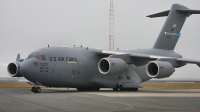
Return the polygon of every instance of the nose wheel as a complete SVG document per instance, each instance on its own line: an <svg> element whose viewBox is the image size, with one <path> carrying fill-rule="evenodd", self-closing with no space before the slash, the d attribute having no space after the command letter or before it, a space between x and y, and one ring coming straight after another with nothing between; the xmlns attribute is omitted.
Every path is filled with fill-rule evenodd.
<svg viewBox="0 0 200 112"><path fill-rule="evenodd" d="M41 88L39 87L32 87L31 90L31 92L38 93L42 92L41 91Z"/></svg>
<svg viewBox="0 0 200 112"><path fill-rule="evenodd" d="M41 91L41 88L37 85L35 85L35 86L31 88L31 92L38 93L42 92Z"/></svg>

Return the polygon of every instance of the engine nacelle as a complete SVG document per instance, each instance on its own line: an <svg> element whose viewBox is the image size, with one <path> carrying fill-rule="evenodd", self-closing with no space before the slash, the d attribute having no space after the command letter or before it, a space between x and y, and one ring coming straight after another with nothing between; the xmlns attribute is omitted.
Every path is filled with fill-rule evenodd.
<svg viewBox="0 0 200 112"><path fill-rule="evenodd" d="M104 58L100 60L98 64L98 68L100 72L100 73L108 75L115 75L123 73L128 67L128 66L122 59L118 58Z"/></svg>
<svg viewBox="0 0 200 112"><path fill-rule="evenodd" d="M148 63L146 69L146 71L149 77L150 76L152 78L163 78L168 77L173 74L173 73L175 70L173 66L168 62L160 61L152 61Z"/></svg>
<svg viewBox="0 0 200 112"><path fill-rule="evenodd" d="M8 72L10 76L15 77L23 77L23 76L20 71L20 67L22 62L19 61L21 60L14 62L8 64L7 69ZM22 59L22 61L23 61L23 60Z"/></svg>

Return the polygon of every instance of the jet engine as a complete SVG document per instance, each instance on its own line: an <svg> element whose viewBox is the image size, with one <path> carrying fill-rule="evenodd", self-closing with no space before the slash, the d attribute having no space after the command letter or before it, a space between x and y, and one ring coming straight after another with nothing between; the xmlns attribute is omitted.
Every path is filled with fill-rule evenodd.
<svg viewBox="0 0 200 112"><path fill-rule="evenodd" d="M158 61L152 61L148 63L146 69L146 71L149 77L150 76L152 78L162 78L169 77L175 70L173 66L168 62Z"/></svg>
<svg viewBox="0 0 200 112"><path fill-rule="evenodd" d="M7 70L10 76L15 77L23 77L23 76L20 71L20 67L23 60L24 59L22 59L18 60L19 61L9 63L7 67Z"/></svg>
<svg viewBox="0 0 200 112"><path fill-rule="evenodd" d="M100 60L98 64L98 68L100 72L101 73L107 75L115 75L123 73L128 67L128 64L127 66L126 62L119 58L104 58Z"/></svg>

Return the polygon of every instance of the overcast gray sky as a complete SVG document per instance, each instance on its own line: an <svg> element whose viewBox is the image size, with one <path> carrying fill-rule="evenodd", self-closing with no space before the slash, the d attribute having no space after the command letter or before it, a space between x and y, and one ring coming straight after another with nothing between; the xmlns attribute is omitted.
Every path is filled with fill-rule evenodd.
<svg viewBox="0 0 200 112"><path fill-rule="evenodd" d="M108 49L109 21L109 14L110 0L0 0L0 77L9 77L6 68L7 64L15 60L18 53L20 53L22 58L26 58L30 52L43 47L47 47L48 43L51 46L66 46L81 45L89 47ZM191 9L196 9L200 10L200 0L168 0L164 1L158 0L114 0L114 12L115 48L125 49L152 48L153 45L166 19L166 17L150 19L145 16L170 9L170 8L173 3L178 3L186 6ZM183 55L184 58L195 59L200 59L200 15L191 15L186 21L182 29L180 38L176 46L175 51ZM175 73L170 78L200 78L200 69L198 66L189 64L184 67L177 69Z"/></svg>

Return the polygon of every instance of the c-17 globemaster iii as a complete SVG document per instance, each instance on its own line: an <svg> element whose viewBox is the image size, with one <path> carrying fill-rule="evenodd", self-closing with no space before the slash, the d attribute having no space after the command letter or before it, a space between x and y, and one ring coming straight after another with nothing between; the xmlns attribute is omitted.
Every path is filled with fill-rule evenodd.
<svg viewBox="0 0 200 112"><path fill-rule="evenodd" d="M187 17L193 14L200 14L200 10L192 10L182 5L178 4L173 4L170 10L146 16L151 18L158 17L167 16L165 23L152 49L147 49L125 50L107 50L84 47L50 47L42 48L31 53L29 55L26 59L20 59L20 55L18 55L16 61L12 62L8 65L7 69L11 77L24 77L33 83L34 83L34 87L32 87L31 91L37 93L41 92L39 85L50 87L59 87L76 88L80 91L88 90L97 91L101 88L113 88L114 91L121 91L125 90L132 91L136 91L140 88L142 88L141 83L146 81L152 78L165 78L171 76L175 72L175 68L182 67L188 63L200 65L200 60L185 59L179 54L173 51L180 36L181 36L180 32L185 21Z"/></svg>

